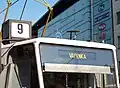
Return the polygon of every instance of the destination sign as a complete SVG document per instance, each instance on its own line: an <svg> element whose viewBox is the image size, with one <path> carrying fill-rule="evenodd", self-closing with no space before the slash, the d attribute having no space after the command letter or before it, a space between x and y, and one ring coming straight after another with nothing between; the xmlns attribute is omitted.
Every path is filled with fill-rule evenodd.
<svg viewBox="0 0 120 88"><path fill-rule="evenodd" d="M78 53L69 53L69 58L73 59L71 58L75 59L73 58L78 59L87 59L86 54Z"/></svg>
<svg viewBox="0 0 120 88"><path fill-rule="evenodd" d="M59 49L58 51L58 55L63 58L77 59L84 60L88 59L92 59L92 60L96 58L96 54L93 52L88 52L80 50L79 51L71 50L63 50Z"/></svg>
<svg viewBox="0 0 120 88"><path fill-rule="evenodd" d="M47 44L46 44L40 44L40 54L43 65L45 63L53 63L68 64L72 64L87 65L92 65L103 66L107 65L110 66L108 65L112 66L113 65L113 61L112 50L99 49L93 48L80 47L76 46L76 47L64 45Z"/></svg>

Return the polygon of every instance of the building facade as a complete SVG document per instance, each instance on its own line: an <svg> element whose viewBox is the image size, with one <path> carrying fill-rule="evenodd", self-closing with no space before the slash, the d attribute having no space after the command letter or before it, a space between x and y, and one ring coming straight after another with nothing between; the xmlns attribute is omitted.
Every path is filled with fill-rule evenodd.
<svg viewBox="0 0 120 88"><path fill-rule="evenodd" d="M68 31L74 30L78 30L81 32L76 33L76 39L79 40L86 40L84 41L90 40L98 42L102 42L104 40L105 43L113 43L112 26L112 15L111 10L112 12L111 5L111 0L67 0L69 1L64 0L60 0L53 8L54 8L53 14L53 18L49 23L47 26L47 31L46 29L45 37L52 37L61 38L65 38L69 39L70 37L70 33L69 35ZM45 16L47 19L47 13L46 14L34 24L33 29L37 30L37 37L40 37L42 33L42 31L44 27L45 26L40 23L45 23ZM72 37L74 37L73 35Z"/></svg>
<svg viewBox="0 0 120 88"><path fill-rule="evenodd" d="M93 9L92 12L93 10L92 14L93 16L91 20L93 21L92 27L94 28L92 28L93 32L93 41L101 42L103 39L105 43L109 43L112 44L114 43L113 36L113 22L112 15L113 17L112 12L112 0L91 0L93 1L92 8Z"/></svg>
<svg viewBox="0 0 120 88"><path fill-rule="evenodd" d="M120 70L120 0L113 0L113 17L114 21L113 19L114 27L114 45L116 46L117 50L117 55L119 63L119 72ZM119 74L120 76L120 71Z"/></svg>

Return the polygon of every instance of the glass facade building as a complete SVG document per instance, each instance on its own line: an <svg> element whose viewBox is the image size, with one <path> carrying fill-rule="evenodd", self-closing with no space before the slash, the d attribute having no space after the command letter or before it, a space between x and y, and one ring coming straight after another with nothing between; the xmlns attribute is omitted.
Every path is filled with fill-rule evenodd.
<svg viewBox="0 0 120 88"><path fill-rule="evenodd" d="M104 40L105 43L113 43L113 39L112 30L113 32L112 25L112 11L111 0L61 0L52 7L54 8L53 15L53 19L51 20L50 21L48 25L47 24L47 29L45 33L45 37L49 37L64 38L69 39L70 37L70 33L66 32L69 31L74 30L78 30L81 32L77 32L76 35L76 39L79 40L83 40L85 41L90 40L98 42L102 42ZM47 19L47 13L33 25L33 31L37 31L36 32L37 37L40 37L42 33L43 27L44 29L44 24L42 23L45 23L45 16Z"/></svg>

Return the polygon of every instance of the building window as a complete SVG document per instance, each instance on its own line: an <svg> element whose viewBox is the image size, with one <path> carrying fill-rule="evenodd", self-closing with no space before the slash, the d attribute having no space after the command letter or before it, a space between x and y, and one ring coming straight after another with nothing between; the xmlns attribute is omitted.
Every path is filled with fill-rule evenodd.
<svg viewBox="0 0 120 88"><path fill-rule="evenodd" d="M120 24L120 11L118 12L117 13L117 24Z"/></svg>
<svg viewBox="0 0 120 88"><path fill-rule="evenodd" d="M118 47L120 50L120 36L118 36Z"/></svg>

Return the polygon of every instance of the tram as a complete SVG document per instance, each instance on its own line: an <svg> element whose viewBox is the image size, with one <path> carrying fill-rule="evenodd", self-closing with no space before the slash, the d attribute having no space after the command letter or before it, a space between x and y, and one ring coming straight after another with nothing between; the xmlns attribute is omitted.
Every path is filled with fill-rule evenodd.
<svg viewBox="0 0 120 88"><path fill-rule="evenodd" d="M112 45L93 42L82 41L74 40L61 39L51 38L35 38L37 39L32 39L18 42L11 44L3 45L2 48L2 54L4 54L4 55L1 60L1 62L3 66L3 70L0 75L0 88L119 88L119 82L118 71L116 53L116 48ZM8 50L6 54L3 53Z"/></svg>

